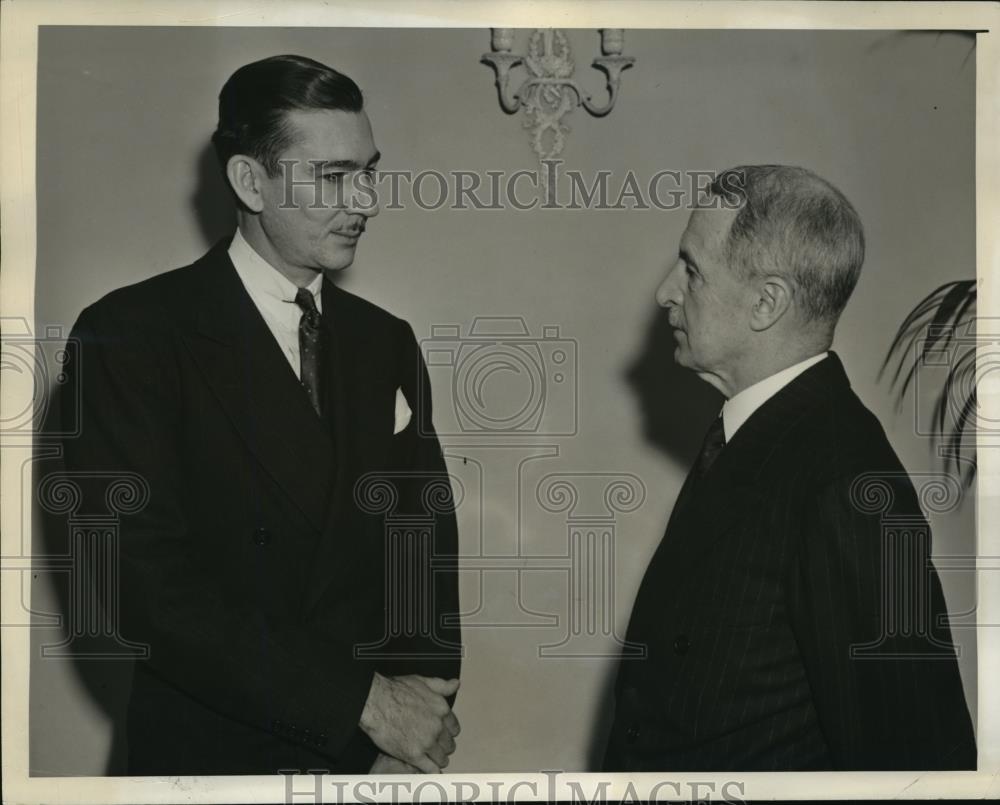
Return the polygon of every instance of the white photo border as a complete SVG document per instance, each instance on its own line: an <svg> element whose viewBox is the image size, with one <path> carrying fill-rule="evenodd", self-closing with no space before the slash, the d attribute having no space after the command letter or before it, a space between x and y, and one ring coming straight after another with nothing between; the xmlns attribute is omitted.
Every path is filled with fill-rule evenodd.
<svg viewBox="0 0 1000 805"><path fill-rule="evenodd" d="M40 25L398 27L432 28L513 27L744 29L909 29L978 31L976 54L976 185L978 304L980 317L1000 317L1000 243L993 225L1000 220L1000 47L1000 4L971 2L691 2L665 0L548 2L544 0L478 0L422 2L354 0L241 0L73 0L3 0L0 83L0 231L3 235L0 301L3 316L33 320L36 241L35 137L38 29ZM664 797L682 798L692 781L715 784L717 793L737 779L743 786L729 791L747 802L767 799L1000 798L1000 687L987 683L1000 672L1000 632L978 628L978 772L670 774L623 775L555 773L441 775L437 780L452 796L477 785L484 801L503 795L526 801L573 800L575 782L586 793L608 779L607 800L646 794L659 784ZM82 777L40 778L28 774L28 707L30 630L8 627L2 634L2 775L5 803L49 803L288 802L286 780L280 776L177 778ZM1000 531L990 526L1000 522L1000 452L980 448L978 456L977 495L978 614L980 623L1000 623ZM20 557L21 523L13 501L23 500L22 475L5 436L0 457L3 507L0 511L3 557ZM374 801L392 801L393 787L378 788L379 777L344 777L340 791ZM994 375L979 385L978 399L987 419L1000 419L1000 383ZM2 613L21 608L22 585L6 584L0 590ZM2 409L23 408L9 384L0 389ZM392 782L417 784L428 779L393 776ZM295 779L297 793L310 788L309 777ZM336 788L326 786L323 801L335 801ZM300 792L290 801L309 802ZM433 788L421 799L432 801ZM456 780L469 785L456 790Z"/></svg>

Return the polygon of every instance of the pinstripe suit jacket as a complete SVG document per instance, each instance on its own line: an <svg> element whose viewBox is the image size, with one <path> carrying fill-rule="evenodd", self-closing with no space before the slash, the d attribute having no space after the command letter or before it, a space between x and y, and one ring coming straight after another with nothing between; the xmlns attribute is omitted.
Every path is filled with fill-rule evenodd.
<svg viewBox="0 0 1000 805"><path fill-rule="evenodd" d="M692 492L690 475L637 595L627 639L647 646L645 659L622 659L616 686L616 713L604 762L606 770L640 771L975 768L975 743L948 626L937 622L946 609L938 577L930 562L930 536L913 487L877 420L852 391L839 358L834 353L793 380L753 414L728 443L703 481Z"/></svg>

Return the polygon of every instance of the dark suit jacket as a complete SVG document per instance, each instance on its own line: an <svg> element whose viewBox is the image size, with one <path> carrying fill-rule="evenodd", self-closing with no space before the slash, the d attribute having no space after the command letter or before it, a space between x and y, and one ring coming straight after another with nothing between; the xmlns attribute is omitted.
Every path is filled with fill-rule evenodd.
<svg viewBox="0 0 1000 805"><path fill-rule="evenodd" d="M128 718L129 774L264 774L287 768L366 773L377 751L357 725L375 671L457 677L460 663L456 569L457 538L453 511L437 497L432 554L404 569L388 561L384 495L358 493L354 485L367 473L391 473L398 499L393 515L412 515L409 538L426 523L426 482L448 478L432 424L428 378L413 332L404 321L324 281L323 320L331 346L326 372L330 417L317 417L294 373L238 277L222 242L196 263L109 294L82 312L71 337L81 341L81 360L69 370L82 398L82 435L66 442L66 462L70 470L138 473L148 483L149 501L138 514L122 516L120 527L121 627L123 637L150 645L150 659L137 662ZM431 617L422 619L413 600L391 620L389 602L413 594L433 596ZM414 415L406 430L393 435L396 388L402 388ZM95 508L102 507L105 489L96 483L84 493ZM382 644L375 656L359 656L355 647ZM409 616L432 629L397 628Z"/></svg>
<svg viewBox="0 0 1000 805"><path fill-rule="evenodd" d="M742 425L694 492L690 477L637 594L627 639L647 645L646 659L622 660L616 686L616 713L605 760L605 769L642 771L975 768L974 738L947 625L937 622L946 611L939 580L929 561L929 532L912 485L876 420L852 391L839 359L832 353L773 396Z"/></svg>

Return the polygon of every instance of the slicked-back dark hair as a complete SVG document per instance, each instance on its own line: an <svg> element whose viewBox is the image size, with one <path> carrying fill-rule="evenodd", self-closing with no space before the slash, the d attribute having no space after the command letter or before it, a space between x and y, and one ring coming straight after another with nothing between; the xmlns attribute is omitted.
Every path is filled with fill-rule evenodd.
<svg viewBox="0 0 1000 805"><path fill-rule="evenodd" d="M858 279L864 258L865 244L863 229L859 216L847 198L832 184L804 168L780 165L755 165L731 168L718 175L710 191L738 210L728 234L727 244L728 262L744 280L752 279L761 273L765 264L791 282L801 311L809 321L835 322L846 305Z"/></svg>
<svg viewBox="0 0 1000 805"><path fill-rule="evenodd" d="M288 126L286 112L293 110L334 110L361 112L364 102L361 90L349 77L315 60L295 55L278 55L248 64L235 71L226 82L219 95L219 121L211 139L223 171L232 155L244 154L258 160L272 177L277 173L280 154L292 143L292 132Z"/></svg>

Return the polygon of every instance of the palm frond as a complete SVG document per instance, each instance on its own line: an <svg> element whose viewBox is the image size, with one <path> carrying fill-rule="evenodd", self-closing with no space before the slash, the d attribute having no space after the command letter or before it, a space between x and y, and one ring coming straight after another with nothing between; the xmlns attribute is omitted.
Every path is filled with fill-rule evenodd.
<svg viewBox="0 0 1000 805"><path fill-rule="evenodd" d="M964 471L960 469L959 464L964 442L965 430L977 406L977 398L975 386L972 391L966 399L958 418L954 429L949 437L948 448L948 455L954 464L956 472L960 472L962 479L962 486L967 489L971 484L975 476L976 462L974 452L970 462L965 463Z"/></svg>
<svg viewBox="0 0 1000 805"><path fill-rule="evenodd" d="M934 418L937 433L944 433L948 420L948 410L955 410L953 397L956 384L960 386L966 372L970 370L973 374L970 385L973 392L975 388L975 361L976 353L974 345L964 351L957 359L948 372L941 390L934 407ZM965 402L970 397L971 393L966 395Z"/></svg>
<svg viewBox="0 0 1000 805"><path fill-rule="evenodd" d="M917 305L908 315L897 331L878 374L880 380L892 360L897 360L890 385L895 387L899 382L900 376L907 363L906 358L914 353L917 340L925 333L934 315L956 283L950 283L934 290ZM909 367L897 399L897 411L913 379L918 362L913 362Z"/></svg>
<svg viewBox="0 0 1000 805"><path fill-rule="evenodd" d="M962 476L963 488L968 488L976 473L975 446L966 439L967 433L975 425L976 398L975 369L976 347L972 332L977 296L977 280L956 280L935 288L909 312L897 330L878 373L879 381L891 370L890 387L895 390L897 412L901 410L906 396L924 367L939 364L928 360L933 354L948 354L951 360L935 401L931 418L934 440L946 442L946 449L941 451L949 468L952 464ZM963 455L967 451L972 454L968 459Z"/></svg>
<svg viewBox="0 0 1000 805"><path fill-rule="evenodd" d="M968 310L969 302L975 300L975 281L960 280L943 285L933 291L912 310L898 329L878 375L880 380L892 360L896 358L896 366L890 386L896 386L909 357L915 353L918 340L925 337L920 354L910 363L897 396L897 411L901 406L905 396L915 378L917 370L942 339L959 326Z"/></svg>

